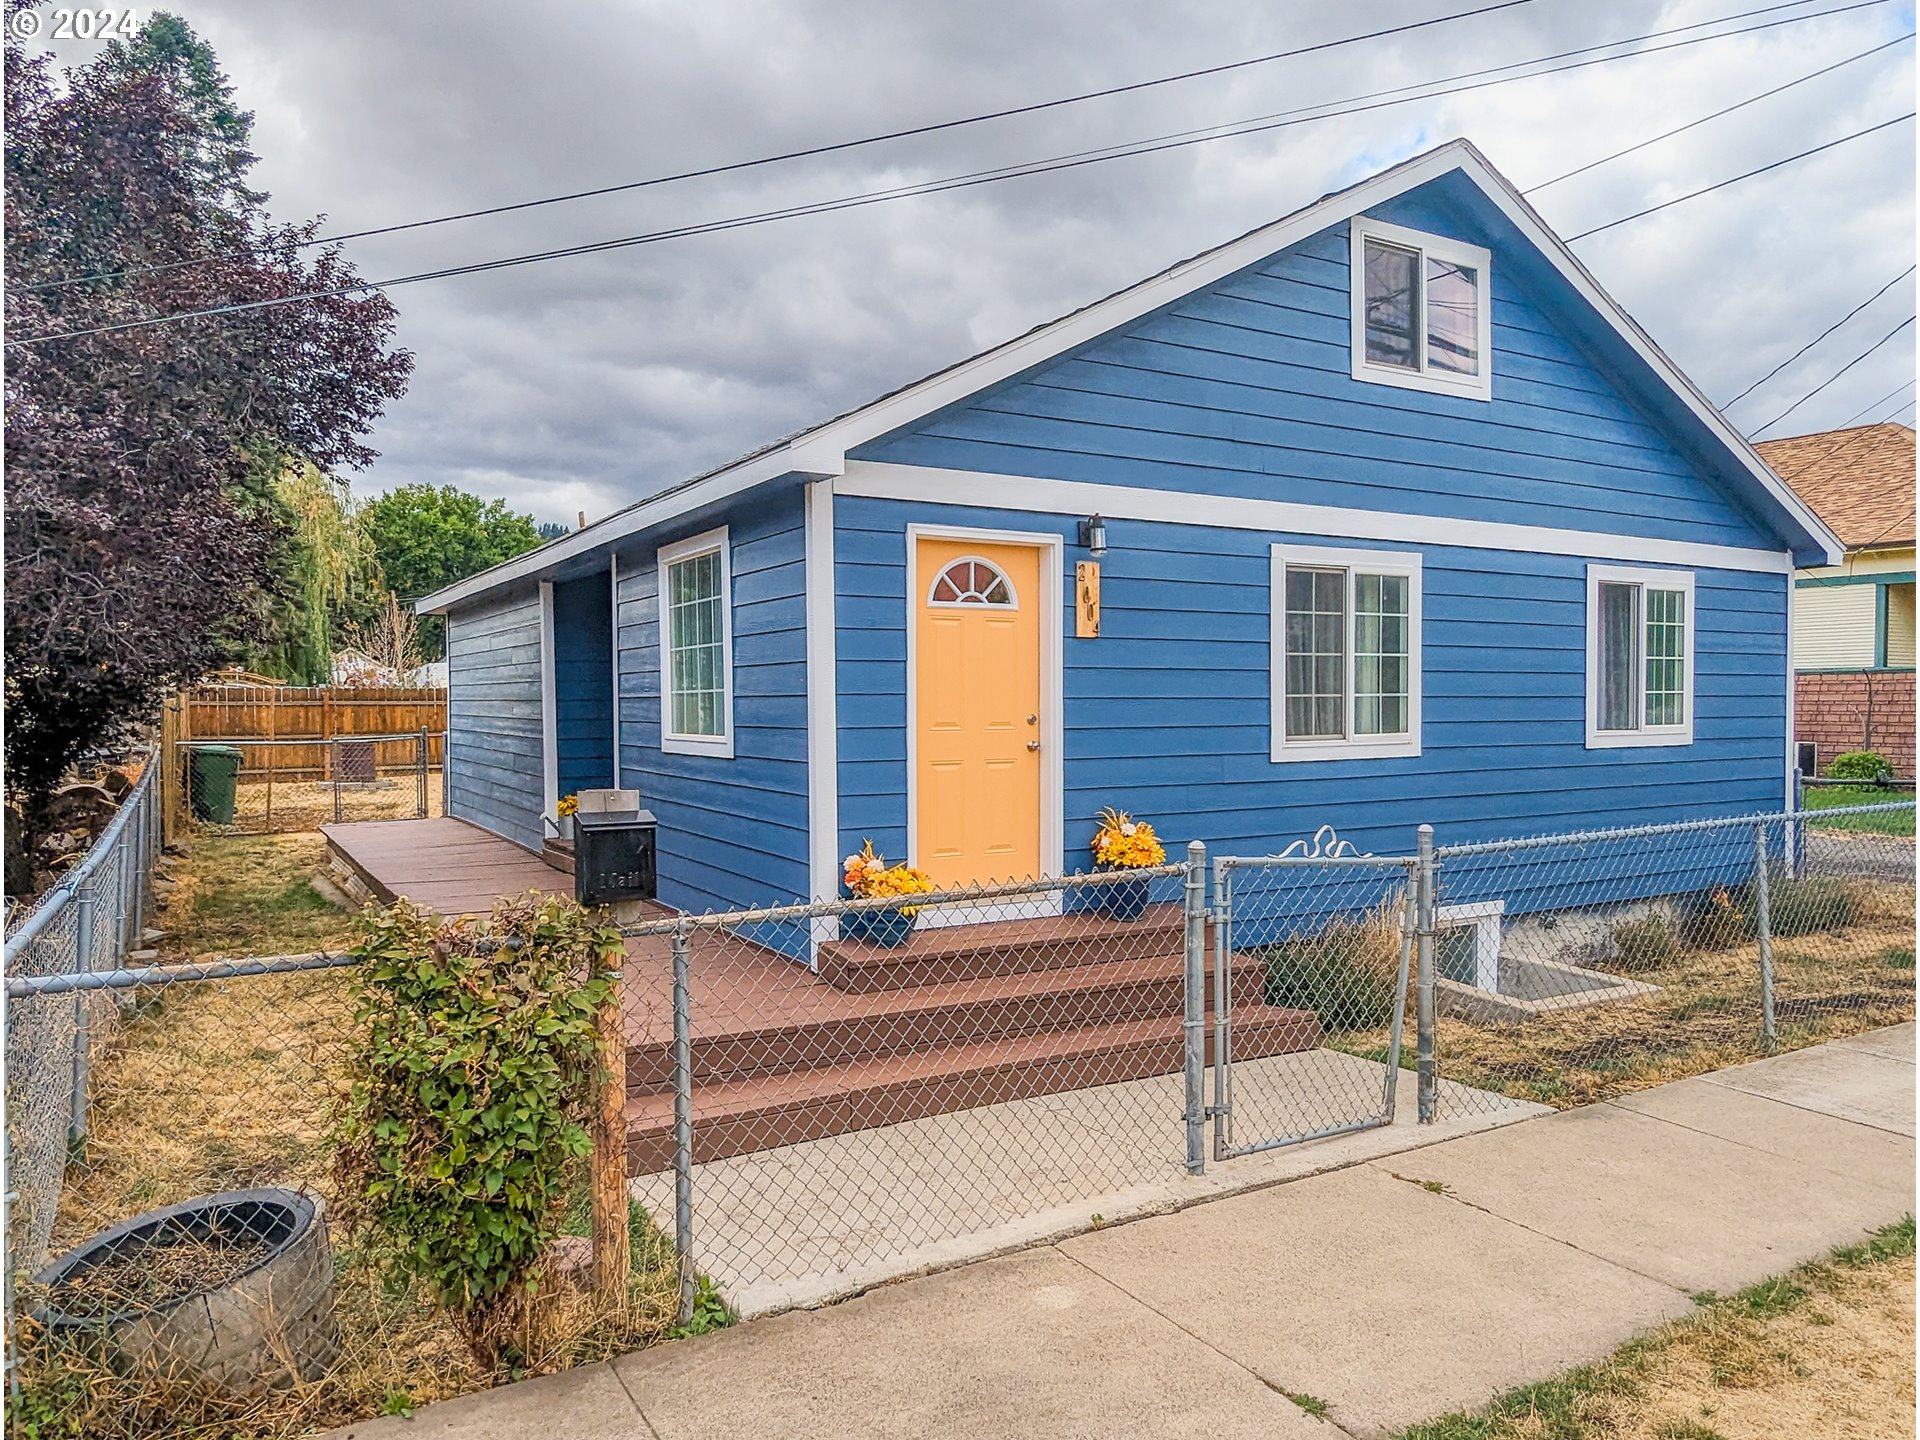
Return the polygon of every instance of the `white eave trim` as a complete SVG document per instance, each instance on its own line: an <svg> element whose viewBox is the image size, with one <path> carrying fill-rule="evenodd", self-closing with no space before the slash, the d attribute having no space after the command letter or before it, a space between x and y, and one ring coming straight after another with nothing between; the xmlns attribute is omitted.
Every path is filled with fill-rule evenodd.
<svg viewBox="0 0 1920 1440"><path fill-rule="evenodd" d="M846 474L847 452L1231 275L1264 257L1456 169L1470 178L1731 453L1774 500L1828 551L1824 564L1838 564L1844 548L1808 505L1777 477L1748 442L1596 281L1581 261L1470 142L1458 138L1094 304L685 486L629 508L580 531L422 598L415 607L419 613L437 613L498 586L542 573L606 544L789 473L831 477Z"/></svg>
<svg viewBox="0 0 1920 1440"><path fill-rule="evenodd" d="M1603 532L1365 509L874 462L853 461L835 487L836 497L886 499L1067 516L1099 514L1107 518L1217 527L1308 537L1558 555L1641 564L1660 564L1790 575L1794 562L1789 552Z"/></svg>

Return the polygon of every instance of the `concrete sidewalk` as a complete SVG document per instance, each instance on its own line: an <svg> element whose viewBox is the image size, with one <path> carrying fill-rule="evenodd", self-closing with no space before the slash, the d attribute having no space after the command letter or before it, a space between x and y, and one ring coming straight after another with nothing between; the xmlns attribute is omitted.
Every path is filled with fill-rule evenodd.
<svg viewBox="0 0 1920 1440"><path fill-rule="evenodd" d="M1633 1335L1691 1309L1693 1293L1737 1289L1850 1241L1914 1208L1914 1026L1905 1025L1459 1139L881 1289L824 1310L799 1311L687 1341L336 1432L360 1440L484 1440L560 1435L585 1440L719 1440L953 1436L1139 1437L1374 1436L1599 1358ZM1288 1395L1324 1401L1333 1423L1314 1419Z"/></svg>

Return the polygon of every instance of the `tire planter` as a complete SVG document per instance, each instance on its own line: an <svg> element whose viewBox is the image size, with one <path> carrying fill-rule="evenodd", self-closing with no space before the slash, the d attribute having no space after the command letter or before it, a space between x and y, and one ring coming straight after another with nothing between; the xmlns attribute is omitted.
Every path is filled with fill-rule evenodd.
<svg viewBox="0 0 1920 1440"><path fill-rule="evenodd" d="M1149 897L1149 882L1145 877L1111 882L1098 887L1098 909L1103 916L1120 921L1132 921L1141 918L1147 908Z"/></svg>
<svg viewBox="0 0 1920 1440"><path fill-rule="evenodd" d="M877 947L894 948L905 945L913 933L915 917L900 907L878 907L848 912L841 917L840 934L843 939Z"/></svg>
<svg viewBox="0 0 1920 1440"><path fill-rule="evenodd" d="M94 1236L33 1276L35 1287L50 1298L32 1312L53 1339L101 1342L116 1359L132 1367L199 1376L223 1389L243 1393L321 1378L339 1354L341 1340L333 1308L333 1261L323 1217L312 1198L286 1189L262 1188L226 1192L147 1212ZM218 1282L175 1293L148 1307L135 1302L117 1311L59 1309L56 1289L103 1265L137 1263L139 1253L182 1242L216 1242L222 1237L242 1237L262 1250L259 1256Z"/></svg>

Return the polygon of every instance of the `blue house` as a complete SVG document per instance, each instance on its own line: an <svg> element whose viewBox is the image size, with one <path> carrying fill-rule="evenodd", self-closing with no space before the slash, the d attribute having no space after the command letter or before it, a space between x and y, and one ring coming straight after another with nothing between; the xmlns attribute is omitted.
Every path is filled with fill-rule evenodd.
<svg viewBox="0 0 1920 1440"><path fill-rule="evenodd" d="M947 370L690 480L420 602L449 621L448 812L536 849L559 797L584 786L633 787L659 818L660 898L691 911L837 894L840 858L865 840L954 884L1084 869L1096 811L1111 804L1152 819L1170 842L1265 854L1330 823L1362 848L1404 854L1423 820L1449 842L1779 809L1789 792L1792 692L1787 616L1795 567L1835 563L1841 546L1477 151L1455 140Z"/></svg>

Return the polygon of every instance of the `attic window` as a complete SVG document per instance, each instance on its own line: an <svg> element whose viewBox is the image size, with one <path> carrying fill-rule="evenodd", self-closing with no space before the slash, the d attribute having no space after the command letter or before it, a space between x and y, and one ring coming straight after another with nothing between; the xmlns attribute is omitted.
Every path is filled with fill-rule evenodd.
<svg viewBox="0 0 1920 1440"><path fill-rule="evenodd" d="M1481 248L1360 217L1351 221L1352 315L1352 374L1358 380L1483 399L1490 398L1490 253Z"/></svg>

